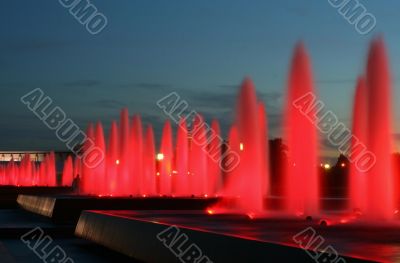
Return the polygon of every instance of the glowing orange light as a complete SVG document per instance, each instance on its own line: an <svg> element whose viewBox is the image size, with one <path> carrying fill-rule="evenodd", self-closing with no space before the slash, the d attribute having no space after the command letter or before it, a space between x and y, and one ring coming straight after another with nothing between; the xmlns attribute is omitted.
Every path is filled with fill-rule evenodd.
<svg viewBox="0 0 400 263"><path fill-rule="evenodd" d="M164 154L162 153L158 153L156 157L156 158L158 161L162 161L164 158Z"/></svg>
<svg viewBox="0 0 400 263"><path fill-rule="evenodd" d="M214 211L210 209L209 210L208 208L207 213L211 215L214 214Z"/></svg>
<svg viewBox="0 0 400 263"><path fill-rule="evenodd" d="M158 172L155 174L158 176L161 174Z"/></svg>
<svg viewBox="0 0 400 263"><path fill-rule="evenodd" d="M206 194L203 196L207 198L208 196L208 194Z"/></svg>
<svg viewBox="0 0 400 263"><path fill-rule="evenodd" d="M330 169L330 164L325 164L324 167L326 169Z"/></svg>
<svg viewBox="0 0 400 263"><path fill-rule="evenodd" d="M345 167L347 165L345 163L341 163L341 167Z"/></svg>
<svg viewBox="0 0 400 263"><path fill-rule="evenodd" d="M241 152L242 151L244 150L244 146L243 143L240 143L239 147Z"/></svg>
<svg viewBox="0 0 400 263"><path fill-rule="evenodd" d="M116 165L119 165L120 161L118 159L115 161Z"/></svg>

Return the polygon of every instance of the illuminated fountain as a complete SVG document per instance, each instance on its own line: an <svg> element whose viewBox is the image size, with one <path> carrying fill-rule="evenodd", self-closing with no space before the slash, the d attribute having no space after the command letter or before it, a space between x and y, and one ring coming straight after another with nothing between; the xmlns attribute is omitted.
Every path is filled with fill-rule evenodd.
<svg viewBox="0 0 400 263"><path fill-rule="evenodd" d="M62 183L60 183L64 186L72 186L73 181L74 177L73 165L73 161L71 156L68 156L64 163L62 177Z"/></svg>
<svg viewBox="0 0 400 263"><path fill-rule="evenodd" d="M12 160L5 164L0 165L0 185L21 186L47 186L51 187L57 185L56 175L55 160L55 156L53 152L45 156L43 161L41 162L32 161L29 154L25 154L19 162Z"/></svg>
<svg viewBox="0 0 400 263"><path fill-rule="evenodd" d="M392 155L393 150L392 146L391 104L390 100L392 92L391 93L390 73L388 62L383 40L378 38L372 42L369 52L365 76L358 79L354 100L353 117L353 135L350 156L355 155L363 150L363 144L372 153L376 161L370 169L364 169L364 164L372 160L364 159L357 160L351 164L350 170L349 191L349 208L353 210L359 215L368 220L389 220L393 218L396 207L395 202L399 187L395 185Z"/></svg>
<svg viewBox="0 0 400 263"><path fill-rule="evenodd" d="M185 119L182 118L179 123L177 130L176 143L176 174L173 179L175 181L173 182L175 186L174 193L179 196L187 196L191 194L189 190L189 177L188 173L189 169L188 164L189 164L188 160L189 156L189 148L188 133Z"/></svg>
<svg viewBox="0 0 400 263"><path fill-rule="evenodd" d="M287 100L285 111L285 134L284 138L289 149L289 161L287 164L285 179L285 186L286 208L289 213L298 214L314 215L319 213L319 185L317 165L318 165L318 147L317 128L315 124L311 122L309 118L316 118L316 109L307 105L302 105L307 108L307 116L294 105L295 101L310 93L315 96L315 91L313 85L312 73L308 55L303 44L298 44L295 50L290 71Z"/></svg>
<svg viewBox="0 0 400 263"><path fill-rule="evenodd" d="M235 124L231 129L229 136L229 144L233 150L239 154L240 158L239 165L232 171L227 174L228 178L225 186L223 187L222 194L225 198L214 207L209 209L209 213L220 212L239 213L243 213L247 214L251 217L265 213L266 208L264 204L264 200L267 194L269 174L267 136L267 122L263 104L257 101L255 88L251 80L247 78L242 84L238 98L237 111L237 118Z"/></svg>
<svg viewBox="0 0 400 263"><path fill-rule="evenodd" d="M112 121L107 144L105 139L102 124L98 123L95 128L90 123L86 133L105 154L105 159L98 167L90 168L78 160L67 159L64 172L63 184L70 184L72 179L71 173L81 175L81 188L83 193L97 195L186 197L190 196L203 197L212 197L219 196L220 201L208 210L209 213L241 213L253 216L267 214L271 210L266 201L271 197L271 189L276 183L270 179L268 136L268 124L264 104L257 99L254 84L247 77L242 84L238 95L235 120L230 129L226 145L219 138L221 131L217 120L213 120L210 127L201 115L196 114L193 119L182 117L177 124L175 137L173 132L175 128L168 119L164 125L158 153L151 124L144 130L140 115L134 115L131 120L127 109L122 109L119 123ZM366 219L391 219L395 208L395 188L393 184L390 100L391 92L389 72L383 41L379 39L372 42L365 76L358 79L354 101L352 130L354 137L351 141L350 156L358 151L359 141L364 142L368 149L375 154L377 161L370 171L362 171L356 167L355 162L351 163L348 196L348 207L352 210L360 211ZM288 148L288 160L280 171L286 171L279 175L282 179L282 190L279 197L282 202L281 210L285 215L316 216L323 216L321 210L321 183L319 177L319 142L317 130L318 105L295 103L307 94L317 97L314 87L310 59L303 44L298 44L295 49L289 73L287 96L284 108L283 131L283 142ZM225 153L223 149L228 148L240 157L239 166L226 172L218 161Z"/></svg>
<svg viewBox="0 0 400 263"><path fill-rule="evenodd" d="M367 142L367 111L367 89L364 77L359 77L356 88L354 97L353 114L353 123L352 132L354 136L351 141L351 152L355 152L359 151L358 149L359 141L363 142ZM365 211L367 203L367 174L356 167L356 163L352 163L350 166L349 194L349 207L354 210L358 212Z"/></svg>

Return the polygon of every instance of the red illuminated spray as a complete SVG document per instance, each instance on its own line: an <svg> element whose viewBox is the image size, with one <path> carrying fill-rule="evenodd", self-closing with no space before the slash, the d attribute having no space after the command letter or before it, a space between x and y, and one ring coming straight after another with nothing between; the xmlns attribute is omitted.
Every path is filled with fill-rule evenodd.
<svg viewBox="0 0 400 263"><path fill-rule="evenodd" d="M144 164L144 180L143 184L145 188L145 193L150 196L153 196L157 194L156 181L156 160L155 145L154 138L153 129L151 125L149 125L146 131L144 147L144 154L143 158Z"/></svg>
<svg viewBox="0 0 400 263"><path fill-rule="evenodd" d="M84 162L83 161L82 174L82 181L81 179L82 192L89 193L93 194L92 188L93 186L92 182L94 181L93 174L93 169L90 167ZM85 142L83 148L84 152L88 151L93 145L94 139L94 131L92 123L89 123L86 133L87 138L88 138Z"/></svg>
<svg viewBox="0 0 400 263"><path fill-rule="evenodd" d="M166 121L164 125L161 143L160 152L162 155L162 159L158 160L160 163L160 187L159 187L161 195L171 195L171 184L172 168L173 154L172 131L170 122Z"/></svg>
<svg viewBox="0 0 400 263"><path fill-rule="evenodd" d="M221 154L221 145L220 128L218 120L213 120L211 126L210 138L209 143L207 148L208 154L208 182L207 195L215 195L220 188L221 190L222 182L222 177L220 164Z"/></svg>
<svg viewBox="0 0 400 263"><path fill-rule="evenodd" d="M191 131L190 159L190 173L192 185L191 186L191 190L194 195L200 196L206 194L207 182L207 155L206 148L202 148L207 146L207 129L206 124L202 116L196 115L194 119Z"/></svg>
<svg viewBox="0 0 400 263"><path fill-rule="evenodd" d="M118 172L118 168L120 164L119 155L118 132L118 128L117 124L114 120L111 125L111 128L109 136L109 140L108 144L106 161L107 163L107 170L108 186L107 184L108 193L113 195L117 194L120 190L121 185L118 184L119 178Z"/></svg>
<svg viewBox="0 0 400 263"><path fill-rule="evenodd" d="M128 110L129 109L125 108L121 111L120 115L119 130L120 134L119 139L119 147L120 155L119 153L120 158L118 167L118 171L120 190L120 195L125 195L129 194L129 172L130 166L129 153L130 149L129 144L129 115Z"/></svg>
<svg viewBox="0 0 400 263"><path fill-rule="evenodd" d="M107 191L107 187L108 181L106 177L106 163L104 159L99 162L97 166L93 168L93 172L92 179L90 182L90 186L93 194L103 194ZM96 147L98 147L101 152L105 153L106 151L105 141L103 128L101 123L99 121L96 125L95 138L95 143Z"/></svg>
<svg viewBox="0 0 400 263"><path fill-rule="evenodd" d="M72 186L73 176L73 161L71 156L69 155L65 161L64 163L62 177L62 185L65 186Z"/></svg>
<svg viewBox="0 0 400 263"><path fill-rule="evenodd" d="M188 169L189 158L188 153L189 155L188 133L185 119L183 117L179 123L177 130L176 149L176 173L172 175L175 184L174 194L182 196L188 195L192 194L189 192Z"/></svg>
<svg viewBox="0 0 400 263"><path fill-rule="evenodd" d="M143 190L144 189L143 180L143 137L142 124L141 119L139 115L134 115L132 122L132 126L130 132L130 151L130 155L131 169L129 179L130 177L130 191L135 195L140 195L145 194Z"/></svg>
<svg viewBox="0 0 400 263"><path fill-rule="evenodd" d="M286 205L287 212L294 214L302 213L310 215L318 214L319 210L319 185L317 165L318 163L317 151L318 147L317 138L317 126L309 120L308 116L316 116L315 108L309 105L307 111L308 115L307 117L301 109L297 108L294 104L296 100L310 93L316 96L314 88L309 58L303 44L298 44L295 50L290 71L288 87L288 92L285 111L285 134L284 138L289 149L289 160L287 169L287 173L285 177Z"/></svg>
<svg viewBox="0 0 400 263"><path fill-rule="evenodd" d="M368 150L372 152L376 158L376 163L368 170L367 195L368 201L366 215L368 218L380 220L393 218L394 208L393 173L393 167L391 155L392 149L391 99L392 94L391 89L389 66L385 48L383 40L379 38L372 42L369 52L366 73L366 80L368 92Z"/></svg>
<svg viewBox="0 0 400 263"><path fill-rule="evenodd" d="M351 142L351 153L357 153L359 148L367 143L367 128L368 130L367 121L368 117L367 114L368 110L367 103L367 90L365 80L365 78L361 77L357 80L357 84L354 98L353 113L353 125L352 130L353 136ZM355 210L365 211L367 199L366 193L367 189L366 190L367 177L366 173L357 168L357 162L355 161L350 164L349 185L349 206L352 210L357 209Z"/></svg>
<svg viewBox="0 0 400 263"><path fill-rule="evenodd" d="M243 82L238 96L235 125L231 130L229 136L229 144L232 150L238 153L240 157L239 165L232 171L228 175L228 181L222 192L225 197L210 211L227 210L232 210L236 212L254 215L259 215L265 212L264 200L266 196L267 181L270 172L266 170L268 159L267 148L265 144L267 130L265 114L262 106L259 106L256 96L255 88L251 80L248 78Z"/></svg>

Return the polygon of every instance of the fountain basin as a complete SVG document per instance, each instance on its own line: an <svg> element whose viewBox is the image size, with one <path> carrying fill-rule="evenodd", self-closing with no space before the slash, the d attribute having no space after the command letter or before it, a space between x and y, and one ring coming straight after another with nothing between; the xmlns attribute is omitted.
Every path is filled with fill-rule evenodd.
<svg viewBox="0 0 400 263"><path fill-rule="evenodd" d="M284 218L276 218L252 220L245 216L237 215L207 215L203 212L193 211L83 211L76 227L75 234L79 237L83 238L142 261L149 262L180 262L178 257L156 237L159 233L171 226L177 226L181 232L187 235L188 244L196 244L200 249L203 255L205 255L213 262L314 262L312 258L302 249L297 246L292 239L294 235L310 225L318 228L317 222L308 222L304 220ZM371 262L375 257L363 257L370 260L364 260L352 253L351 248L343 253L340 249L341 257L347 262ZM342 238L339 242L345 242L340 248L350 244L350 239ZM332 246L336 247L337 243L333 242Z"/></svg>
<svg viewBox="0 0 400 263"><path fill-rule="evenodd" d="M194 210L198 209L203 210L217 201L217 198L202 198L180 197L112 197L61 195L57 196L33 195L19 195L17 201L20 207L28 211L50 218L57 223L77 223L82 210L136 210L159 209L176 210L174 209L185 210Z"/></svg>

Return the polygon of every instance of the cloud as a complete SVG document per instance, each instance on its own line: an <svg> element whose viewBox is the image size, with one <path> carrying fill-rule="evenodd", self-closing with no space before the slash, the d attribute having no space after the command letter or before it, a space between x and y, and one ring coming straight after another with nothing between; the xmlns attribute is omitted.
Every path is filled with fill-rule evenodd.
<svg viewBox="0 0 400 263"><path fill-rule="evenodd" d="M65 82L63 85L63 86L71 88L80 87L93 87L98 86L102 83L101 82L97 80L83 79L81 80L77 80L69 82Z"/></svg>
<svg viewBox="0 0 400 263"><path fill-rule="evenodd" d="M172 87L172 85L165 83L160 83L144 82L140 82L138 83L124 84L120 84L119 87L124 88L137 88L154 91L155 89L158 90L162 90L167 89Z"/></svg>

